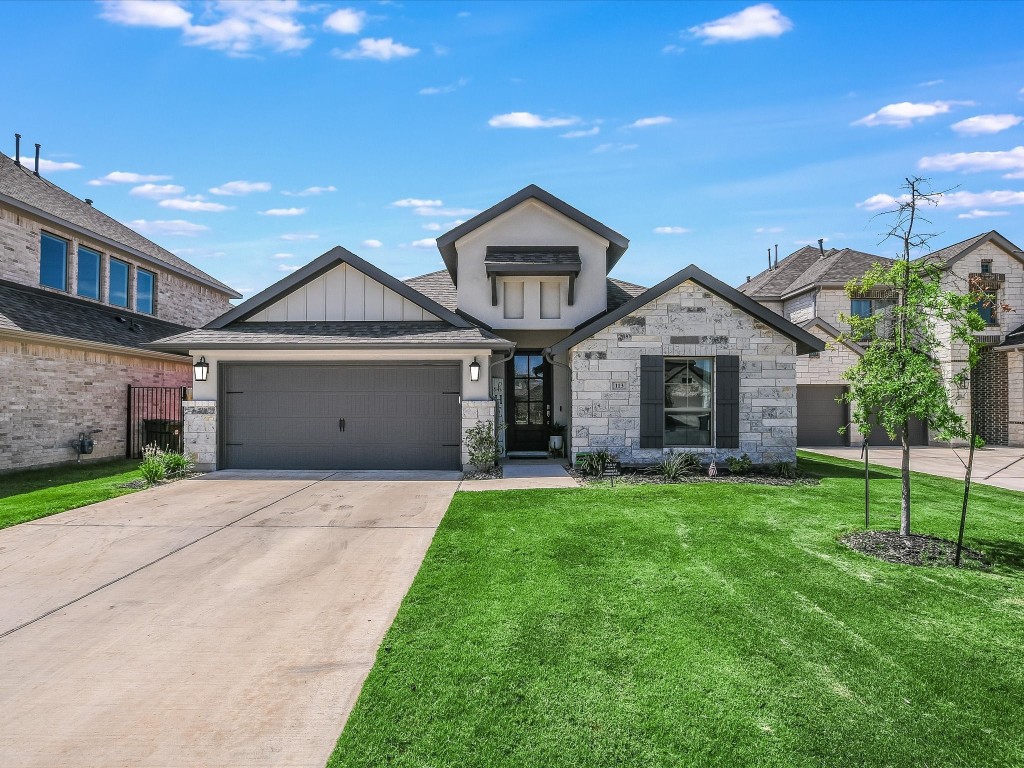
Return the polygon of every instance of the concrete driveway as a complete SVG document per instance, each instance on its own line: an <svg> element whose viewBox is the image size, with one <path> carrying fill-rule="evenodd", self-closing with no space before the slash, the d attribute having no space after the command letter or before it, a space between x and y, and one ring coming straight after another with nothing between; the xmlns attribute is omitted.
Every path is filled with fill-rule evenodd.
<svg viewBox="0 0 1024 768"><path fill-rule="evenodd" d="M220 472L83 508L0 532L0 764L6 768L53 766L308 766L323 767L375 657L376 650L414 576L458 484L458 473Z"/></svg>
<svg viewBox="0 0 1024 768"><path fill-rule="evenodd" d="M986 447L976 450L971 481L1012 490L1024 491L1024 448ZM937 446L911 448L911 470L955 479L963 481L965 468L957 454L966 462L968 458L968 449L954 449ZM901 467L902 451L900 447L871 447L869 456L871 463L896 468ZM862 462L860 447L824 448L801 446L800 450L819 453Z"/></svg>

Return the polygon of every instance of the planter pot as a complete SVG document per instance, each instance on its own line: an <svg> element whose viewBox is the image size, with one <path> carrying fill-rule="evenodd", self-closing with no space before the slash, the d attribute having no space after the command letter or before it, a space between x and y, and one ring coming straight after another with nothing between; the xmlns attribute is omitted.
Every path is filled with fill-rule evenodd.
<svg viewBox="0 0 1024 768"><path fill-rule="evenodd" d="M549 450L554 453L560 453L563 446L563 437L559 435L553 435L549 437Z"/></svg>

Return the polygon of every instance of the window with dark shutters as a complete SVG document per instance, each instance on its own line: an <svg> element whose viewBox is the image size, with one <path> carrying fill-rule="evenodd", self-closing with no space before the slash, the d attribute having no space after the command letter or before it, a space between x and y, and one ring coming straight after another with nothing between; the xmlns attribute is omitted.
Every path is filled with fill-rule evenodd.
<svg viewBox="0 0 1024 768"><path fill-rule="evenodd" d="M720 355L715 357L716 379L716 448L739 448L739 357L732 355Z"/></svg>
<svg viewBox="0 0 1024 768"><path fill-rule="evenodd" d="M664 358L660 355L642 355L640 370L640 448L659 449L664 446Z"/></svg>

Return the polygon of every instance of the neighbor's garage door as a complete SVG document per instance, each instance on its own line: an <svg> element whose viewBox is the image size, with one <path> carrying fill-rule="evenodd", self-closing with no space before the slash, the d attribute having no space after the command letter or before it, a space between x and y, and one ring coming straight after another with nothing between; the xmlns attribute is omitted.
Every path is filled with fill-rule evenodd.
<svg viewBox="0 0 1024 768"><path fill-rule="evenodd" d="M848 444L848 436L837 431L848 422L848 406L844 403L840 403L836 401L845 391L845 386L823 385L798 385L797 390L798 408L797 412L798 430L798 444L802 446L843 446Z"/></svg>
<svg viewBox="0 0 1024 768"><path fill-rule="evenodd" d="M460 465L460 369L455 364L223 364L222 369L221 444L224 468L261 469L458 469Z"/></svg>
<svg viewBox="0 0 1024 768"><path fill-rule="evenodd" d="M872 446L902 446L901 436L897 435L895 439L889 437L884 427L877 424L876 418L873 413L871 420L872 428L868 443ZM925 422L912 418L909 425L909 444L913 446L928 446L928 431Z"/></svg>

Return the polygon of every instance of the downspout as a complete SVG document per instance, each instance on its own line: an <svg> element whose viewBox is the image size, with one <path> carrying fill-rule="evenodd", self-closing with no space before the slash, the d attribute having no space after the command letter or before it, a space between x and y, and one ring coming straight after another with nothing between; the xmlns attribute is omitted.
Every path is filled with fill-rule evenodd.
<svg viewBox="0 0 1024 768"><path fill-rule="evenodd" d="M563 368L567 371L566 388L566 405L568 409L565 419L566 431L563 440L563 449L565 458L569 459L571 465L572 457L571 451L572 405L572 368L567 364L556 361L549 347L543 350L542 354L544 359L553 366L558 366Z"/></svg>

